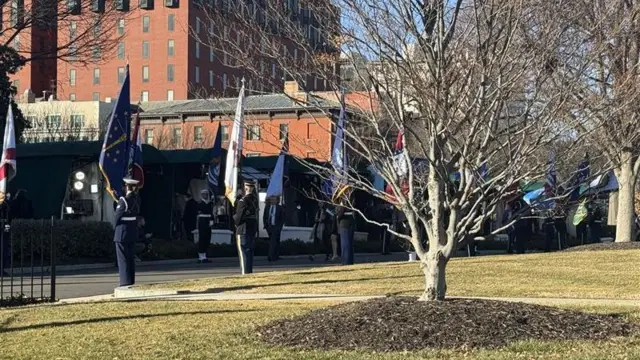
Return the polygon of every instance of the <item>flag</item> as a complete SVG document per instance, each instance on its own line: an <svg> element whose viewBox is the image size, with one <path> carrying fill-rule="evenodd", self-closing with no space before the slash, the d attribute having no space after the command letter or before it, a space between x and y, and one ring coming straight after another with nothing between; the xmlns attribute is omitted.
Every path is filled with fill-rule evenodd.
<svg viewBox="0 0 640 360"><path fill-rule="evenodd" d="M277 196L281 197L283 194L283 180L285 175L286 169L285 162L286 164L286 158L289 151L289 147L288 134L285 134L285 136L280 154L278 158L273 172L270 179L266 194L267 199L268 198Z"/></svg>
<svg viewBox="0 0 640 360"><path fill-rule="evenodd" d="M547 164L547 171L545 187L545 192L548 194L554 194L557 180L555 164L555 154L551 153Z"/></svg>
<svg viewBox="0 0 640 360"><path fill-rule="evenodd" d="M133 134L132 134L130 142L129 159L128 175L134 179L139 181L138 188L142 188L144 184L143 159L142 154L142 143L141 136L139 132L140 121L139 116L139 109L135 117Z"/></svg>
<svg viewBox="0 0 640 360"><path fill-rule="evenodd" d="M109 121L104 141L99 160L99 168L105 179L106 185L106 189L115 200L124 195L123 190L123 179L128 171L129 160L130 108L130 88L129 69L127 65L124 81L117 98Z"/></svg>
<svg viewBox="0 0 640 360"><path fill-rule="evenodd" d="M348 187L347 179L348 171L347 155L345 150L344 130L346 119L346 112L344 102L344 92L341 98L341 106L334 143L332 151L332 163L334 170L331 178L332 186L332 199L334 202L338 200L347 189Z"/></svg>
<svg viewBox="0 0 640 360"><path fill-rule="evenodd" d="M585 153L585 156L581 163L579 164L577 172L572 176L571 186L572 188L569 198L572 201L578 200L580 196L580 185L587 180L590 174L590 166L589 155Z"/></svg>
<svg viewBox="0 0 640 360"><path fill-rule="evenodd" d="M403 178L407 175L408 171L408 165L404 157L403 151L405 147L405 140L404 131L400 130L398 133L394 149L394 153L392 161L394 170L398 180L400 180L401 185L401 189L404 194L407 194L409 190L407 180ZM388 201L395 202L395 197L393 194L393 189L391 185L387 184L385 191L388 196Z"/></svg>
<svg viewBox="0 0 640 360"><path fill-rule="evenodd" d="M223 125L219 124L218 128L211 152L211 159L209 164L209 168L207 176L208 183L209 189L214 196L218 196L220 194L219 185L220 165L221 161L222 149L222 137L221 130Z"/></svg>
<svg viewBox="0 0 640 360"><path fill-rule="evenodd" d="M6 197L8 182L12 180L15 176L17 171L16 160L16 148L15 139L14 120L11 102L10 100L7 113L3 145L3 150L0 162L0 204L3 203Z"/></svg>
<svg viewBox="0 0 640 360"><path fill-rule="evenodd" d="M586 201L582 201L578 207L574 215L573 220L573 225L576 226L580 224L587 216L588 214L588 210L586 206Z"/></svg>
<svg viewBox="0 0 640 360"><path fill-rule="evenodd" d="M230 141L225 164L225 175L224 179L225 187L225 195L232 205L235 205L237 195L238 183L238 172L240 165L240 161L242 154L244 118L245 88L243 79L241 88L239 94Z"/></svg>

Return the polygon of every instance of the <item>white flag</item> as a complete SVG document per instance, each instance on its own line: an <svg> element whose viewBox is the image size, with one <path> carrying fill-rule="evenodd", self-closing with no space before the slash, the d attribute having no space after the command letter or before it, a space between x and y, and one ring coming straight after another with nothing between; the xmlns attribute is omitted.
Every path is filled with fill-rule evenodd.
<svg viewBox="0 0 640 360"><path fill-rule="evenodd" d="M242 154L243 140L244 114L245 91L243 78L242 86L240 90L234 120L229 146L227 152L225 174L224 180L225 188L225 195L232 205L234 205L237 197L238 183L238 171Z"/></svg>
<svg viewBox="0 0 640 360"><path fill-rule="evenodd" d="M15 139L14 120L11 103L9 105L8 112L7 112L2 155L0 162L0 203L4 202L6 196L8 183L16 174L16 150Z"/></svg>

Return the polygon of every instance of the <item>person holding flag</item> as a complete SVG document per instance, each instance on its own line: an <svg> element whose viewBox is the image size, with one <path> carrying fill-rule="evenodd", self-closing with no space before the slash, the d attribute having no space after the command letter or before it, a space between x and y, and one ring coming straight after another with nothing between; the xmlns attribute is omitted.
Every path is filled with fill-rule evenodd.
<svg viewBox="0 0 640 360"><path fill-rule="evenodd" d="M128 176L131 161L130 154L130 84L129 69L127 65L124 81L115 103L107 129L99 161L99 168L105 179L107 191L117 202L113 224L115 229L114 236L119 274L119 286L127 286L135 284L135 245L138 238L138 217L140 209L140 200L137 192L139 181Z"/></svg>
<svg viewBox="0 0 640 360"><path fill-rule="evenodd" d="M282 228L284 224L283 208L280 202L283 192L283 181L286 170L286 158L289 150L288 133L283 136L285 136L280 154L277 161L266 192L267 205L263 214L263 228L267 231L269 238L269 246L268 261L277 261L279 258L279 247Z"/></svg>
<svg viewBox="0 0 640 360"><path fill-rule="evenodd" d="M1 227L0 232L0 239L2 256L0 257L2 276L8 276L4 269L11 267L11 242L10 237L7 233L8 223L10 221L9 204L9 196L7 189L8 182L12 180L15 176L17 171L14 119L11 102L10 101L7 113L4 135L3 150L0 162L0 204L2 216L0 220Z"/></svg>

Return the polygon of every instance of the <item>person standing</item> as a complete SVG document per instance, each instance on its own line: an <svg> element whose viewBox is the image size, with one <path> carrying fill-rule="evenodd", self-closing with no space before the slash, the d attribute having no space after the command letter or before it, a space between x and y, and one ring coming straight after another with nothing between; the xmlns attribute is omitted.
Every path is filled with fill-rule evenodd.
<svg viewBox="0 0 640 360"><path fill-rule="evenodd" d="M557 237L555 231L555 222L551 212L548 212L545 217L543 226L545 235L545 251L550 252L554 243Z"/></svg>
<svg viewBox="0 0 640 360"><path fill-rule="evenodd" d="M183 213L182 221L187 238L193 241L193 235L196 228L198 210L198 204L189 193L186 196L186 200Z"/></svg>
<svg viewBox="0 0 640 360"><path fill-rule="evenodd" d="M244 190L245 194L241 199L236 202L236 208L234 216L234 222L236 226L236 239L240 261L241 272L243 275L253 273L253 251L255 239L258 229L258 220L257 216L259 203L255 191L255 186L253 182L244 181Z"/></svg>
<svg viewBox="0 0 640 360"><path fill-rule="evenodd" d="M270 262L279 260L279 252L280 238L283 225L283 209L279 202L279 197L275 196L268 199L268 205L263 214L263 225L267 232L269 237L269 244L268 261Z"/></svg>
<svg viewBox="0 0 640 360"><path fill-rule="evenodd" d="M123 181L125 185L126 195L118 200L115 213L114 224L115 231L114 236L119 274L119 286L127 286L135 284L135 246L138 239L138 221L137 217L140 210L140 201L137 186L139 181L131 178L124 178Z"/></svg>
<svg viewBox="0 0 640 360"><path fill-rule="evenodd" d="M213 209L210 199L210 193L208 189L201 190L201 201L197 203L197 208L196 206L197 214L196 221L198 232L198 251L199 263L209 263L210 261L207 257L207 253L211 239L211 232Z"/></svg>
<svg viewBox="0 0 640 360"><path fill-rule="evenodd" d="M336 215L338 222L338 227L340 236L341 248L341 263L344 265L350 265L354 264L354 246L353 242L354 230L354 216L353 211L346 209L346 200L343 200L341 205L336 209Z"/></svg>
<svg viewBox="0 0 640 360"><path fill-rule="evenodd" d="M589 225L591 232L591 243L599 243L602 235L602 224L603 220L602 212L599 206L595 205L590 217L589 221Z"/></svg>

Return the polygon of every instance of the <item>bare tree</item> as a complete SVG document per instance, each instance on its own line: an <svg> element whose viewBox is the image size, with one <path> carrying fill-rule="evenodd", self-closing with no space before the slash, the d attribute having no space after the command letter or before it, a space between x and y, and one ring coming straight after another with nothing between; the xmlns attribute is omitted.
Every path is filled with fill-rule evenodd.
<svg viewBox="0 0 640 360"><path fill-rule="evenodd" d="M445 268L457 249L479 233L485 220L493 216L506 199L516 194L519 182L543 177L547 170L547 145L559 139L572 140L567 125L554 119L566 108L566 94L549 85L554 73L549 68L549 53L564 34L562 28L533 25L529 16L539 4L532 1L438 0L337 0L331 3L324 1L261 1L242 3L234 30L238 38L214 31L205 36L193 33L199 41L221 53L242 73L275 84L281 78L295 80L305 88L314 88L321 84L334 91L337 99L342 88L336 67L340 51L350 54L341 60L359 68L353 73L372 88L369 107L350 106L347 124L344 129L350 169L346 172L336 165L330 169L315 167L318 174L327 178L342 176L351 188L360 189L386 201L392 198L398 209L404 212L411 234L395 233L410 243L418 256L426 279L422 300L443 300L446 292ZM392 195L375 188L370 180L356 174L358 163L371 164L390 186ZM399 156L390 141L400 131L404 132L406 145ZM310 109L318 109L317 96L302 100L293 96L292 100L302 103ZM221 12L214 7L206 11L210 19L220 19ZM428 244L419 234L427 233ZM342 202L364 215L358 208ZM265 63L273 65L265 72Z"/></svg>
<svg viewBox="0 0 640 360"><path fill-rule="evenodd" d="M613 168L619 184L619 192L615 242L633 241L634 217L634 192L640 166L640 92L637 85L640 78L640 39L638 35L640 28L637 20L640 4L633 1L581 1L546 2L546 12L537 15L543 17L555 16L562 20L558 24L567 30L561 42L557 42L556 55L553 61L557 77L555 85L571 94L564 117L573 128L576 134L586 140L603 155Z"/></svg>

